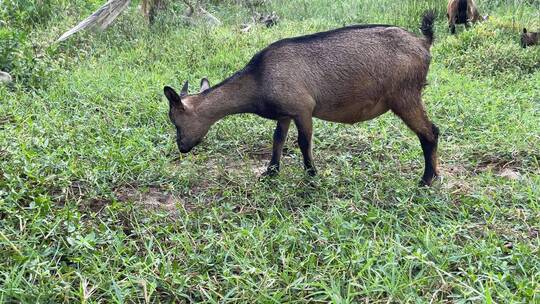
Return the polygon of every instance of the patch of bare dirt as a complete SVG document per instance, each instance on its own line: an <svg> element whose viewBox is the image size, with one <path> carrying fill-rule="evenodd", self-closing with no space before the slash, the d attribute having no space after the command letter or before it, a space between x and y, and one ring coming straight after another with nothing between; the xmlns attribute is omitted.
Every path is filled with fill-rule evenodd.
<svg viewBox="0 0 540 304"><path fill-rule="evenodd" d="M540 160L540 155L532 151L513 151L515 152L503 153L498 153L487 155L475 155L475 158L480 160L480 162L476 168L475 173L491 170L492 171L501 172L505 169L510 169L515 172L534 171L538 169L537 165Z"/></svg>
<svg viewBox="0 0 540 304"><path fill-rule="evenodd" d="M194 206L189 204L179 196L168 192L156 187L152 187L144 190L133 188L122 188L115 191L117 199L121 201L127 201L139 204L147 209L167 211L170 215L178 215L180 207L188 211L194 209Z"/></svg>
<svg viewBox="0 0 540 304"><path fill-rule="evenodd" d="M471 192L471 186L468 181L470 177L469 172L466 167L461 164L440 164L439 168L442 184L442 188L449 191L452 194L465 194Z"/></svg>
<svg viewBox="0 0 540 304"><path fill-rule="evenodd" d="M251 159L260 160L267 160L271 159L271 148L258 148L260 149L255 149L248 152L248 154Z"/></svg>
<svg viewBox="0 0 540 304"><path fill-rule="evenodd" d="M483 159L478 165L476 170L477 172L481 172L495 169L500 170L504 168L507 168L512 167L516 165L516 160L514 160L506 158L494 156L488 156L483 158Z"/></svg>
<svg viewBox="0 0 540 304"><path fill-rule="evenodd" d="M254 174L254 175L258 176L262 176L266 171L267 169L267 165L263 162L261 162L257 164L252 164L251 169Z"/></svg>
<svg viewBox="0 0 540 304"><path fill-rule="evenodd" d="M272 155L272 146L261 146L259 147L253 147L253 148L246 151L246 155L247 154L249 158L257 160L270 160ZM294 152L294 147L297 147L297 144L293 142L287 142L284 147L283 149L282 156L285 157L292 155Z"/></svg>
<svg viewBox="0 0 540 304"><path fill-rule="evenodd" d="M272 147L266 147L263 146L259 147L254 147L241 152L237 157L228 157L228 159L222 162L218 166L216 157L213 159L207 167L209 168L208 174L217 178L221 173L220 171L224 171L235 174L243 175L247 172L251 171L256 177L261 177L266 171L272 156ZM291 161L291 159L294 154L294 150L286 146L285 146L283 150L281 161L281 166L287 166Z"/></svg>
<svg viewBox="0 0 540 304"><path fill-rule="evenodd" d="M480 162L474 171L475 173L486 172L492 172L496 175L500 177L512 180L519 180L523 177L520 172L521 160L517 157L513 159L492 156L486 158Z"/></svg>
<svg viewBox="0 0 540 304"><path fill-rule="evenodd" d="M510 168L505 168L497 174L498 176L512 180L520 180L521 178L521 174L518 172Z"/></svg>
<svg viewBox="0 0 540 304"><path fill-rule="evenodd" d="M86 208L87 208L93 212L98 213L99 213L108 206L111 202L110 200L104 199L91 199L87 204L81 205L80 210L82 211Z"/></svg>

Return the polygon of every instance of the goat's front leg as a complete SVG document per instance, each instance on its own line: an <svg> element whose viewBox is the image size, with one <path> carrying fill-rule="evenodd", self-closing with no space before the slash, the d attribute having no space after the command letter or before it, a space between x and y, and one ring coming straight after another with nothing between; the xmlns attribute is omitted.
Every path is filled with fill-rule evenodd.
<svg viewBox="0 0 540 304"><path fill-rule="evenodd" d="M449 25L450 31L451 34L455 34L456 32L456 25L453 23Z"/></svg>
<svg viewBox="0 0 540 304"><path fill-rule="evenodd" d="M313 133L312 119L311 115L306 115L295 118L295 123L298 130L298 143L304 158L304 165L305 169L310 176L315 176L317 172L313 162L312 149L312 131Z"/></svg>
<svg viewBox="0 0 540 304"><path fill-rule="evenodd" d="M265 174L263 175L274 176L279 172L280 168L280 162L282 154L284 144L286 140L291 120L292 119L288 118L284 119L278 121L273 137L273 143L272 158Z"/></svg>

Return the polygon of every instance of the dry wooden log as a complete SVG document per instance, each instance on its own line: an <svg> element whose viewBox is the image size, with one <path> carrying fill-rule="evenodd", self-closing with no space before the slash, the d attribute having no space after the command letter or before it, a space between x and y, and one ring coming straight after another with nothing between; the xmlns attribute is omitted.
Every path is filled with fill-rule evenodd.
<svg viewBox="0 0 540 304"><path fill-rule="evenodd" d="M103 30L107 28L128 6L131 0L109 0L109 1L80 23L65 33L56 41L57 43L65 40L77 32L90 28L97 27ZM197 0L196 8L187 0L181 0L188 6L188 10L184 16L189 23L195 25L196 23L196 19L204 19L206 23L213 25L220 25L221 21L216 17L201 7ZM156 11L166 8L167 0L142 0L141 5L141 10L149 22L152 23L155 17Z"/></svg>
<svg viewBox="0 0 540 304"><path fill-rule="evenodd" d="M131 0L110 0L102 6L91 15L81 22L79 24L63 34L56 42L60 42L65 40L74 34L85 29L96 27L100 28L102 30L106 29L128 6Z"/></svg>

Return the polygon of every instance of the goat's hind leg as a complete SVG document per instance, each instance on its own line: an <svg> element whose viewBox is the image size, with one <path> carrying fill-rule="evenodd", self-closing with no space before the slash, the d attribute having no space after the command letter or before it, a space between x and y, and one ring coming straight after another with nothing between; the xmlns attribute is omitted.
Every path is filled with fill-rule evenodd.
<svg viewBox="0 0 540 304"><path fill-rule="evenodd" d="M455 34L456 32L456 17L452 15L448 14L447 14L450 32L451 34Z"/></svg>
<svg viewBox="0 0 540 304"><path fill-rule="evenodd" d="M420 98L416 98L407 102L400 103L398 107L392 108L392 111L401 118L410 129L416 133L420 141L423 152L425 163L425 170L420 184L423 185L430 186L435 178L439 175L438 168L437 153L439 130L428 118L424 107Z"/></svg>
<svg viewBox="0 0 540 304"><path fill-rule="evenodd" d="M304 162L304 166L307 173L311 176L315 176L317 173L316 169L314 165L312 153L312 134L313 132L312 119L311 115L304 115L295 118L295 123L298 130L298 143L301 151L303 155Z"/></svg>

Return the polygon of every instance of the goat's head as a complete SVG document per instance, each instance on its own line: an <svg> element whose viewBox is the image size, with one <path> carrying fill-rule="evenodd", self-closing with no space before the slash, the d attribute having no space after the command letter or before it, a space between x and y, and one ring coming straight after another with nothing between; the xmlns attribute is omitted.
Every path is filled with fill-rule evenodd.
<svg viewBox="0 0 540 304"><path fill-rule="evenodd" d="M201 142L203 138L207 133L213 121L197 111L197 107L201 103L203 98L200 94L192 95L188 95L188 82L186 81L179 95L172 87L164 86L164 93L169 101L169 117L172 123L176 128L177 138L176 140L180 153L188 153L194 147ZM201 79L201 92L207 90L210 86L207 78Z"/></svg>

